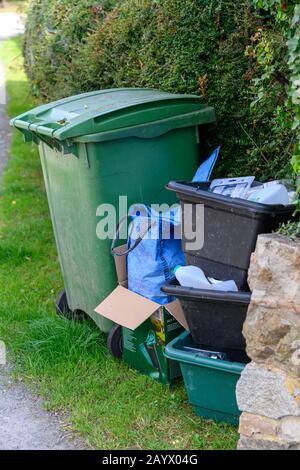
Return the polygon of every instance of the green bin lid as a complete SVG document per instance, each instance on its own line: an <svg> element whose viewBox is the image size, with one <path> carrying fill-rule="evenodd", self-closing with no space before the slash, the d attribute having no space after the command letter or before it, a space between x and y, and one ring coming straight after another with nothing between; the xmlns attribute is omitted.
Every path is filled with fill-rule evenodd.
<svg viewBox="0 0 300 470"><path fill-rule="evenodd" d="M60 141L98 134L136 127L158 121L162 122L176 120L176 127L180 127L180 117L185 123L188 116L191 122L197 124L203 124L215 121L214 109L201 103L200 97L193 95L187 95L173 94L151 89L126 88L122 89L114 89L91 92L71 97L38 107L13 119L11 125L25 131Z"/></svg>

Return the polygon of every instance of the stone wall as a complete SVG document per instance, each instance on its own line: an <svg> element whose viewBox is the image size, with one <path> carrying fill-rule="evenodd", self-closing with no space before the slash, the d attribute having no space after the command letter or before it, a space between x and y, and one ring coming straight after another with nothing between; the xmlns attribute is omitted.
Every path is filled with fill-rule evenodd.
<svg viewBox="0 0 300 470"><path fill-rule="evenodd" d="M247 352L252 362L245 367L237 386L237 400L242 413L240 420L240 432L239 449L300 449L300 242L295 242L277 234L259 235L255 251L252 256L249 274L249 283L252 293L252 297L243 331L247 344Z"/></svg>

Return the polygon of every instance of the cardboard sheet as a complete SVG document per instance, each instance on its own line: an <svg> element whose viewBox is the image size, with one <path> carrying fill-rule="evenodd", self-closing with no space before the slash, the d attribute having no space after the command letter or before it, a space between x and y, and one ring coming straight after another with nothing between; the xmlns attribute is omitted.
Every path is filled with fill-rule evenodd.
<svg viewBox="0 0 300 470"><path fill-rule="evenodd" d="M143 323L147 319L156 311L158 307L156 303L149 300L129 290L122 286L119 286L94 310L99 314L109 319L118 324L133 330Z"/></svg>

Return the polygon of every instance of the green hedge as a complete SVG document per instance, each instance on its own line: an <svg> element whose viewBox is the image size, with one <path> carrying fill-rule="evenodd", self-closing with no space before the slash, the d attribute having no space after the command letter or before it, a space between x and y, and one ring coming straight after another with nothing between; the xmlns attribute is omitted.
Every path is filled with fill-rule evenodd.
<svg viewBox="0 0 300 470"><path fill-rule="evenodd" d="M103 88L130 86L159 88L167 91L200 94L204 101L216 107L218 119L217 126L209 131L203 152L207 153L218 144L222 144L222 156L217 173L224 176L254 174L261 179L286 175L290 170L290 154L289 147L292 132L286 122L279 122L276 107L282 99L279 81L273 84L279 102L274 105L274 94L251 107L256 92L253 80L261 73L261 64L251 49L254 39L262 28L267 28L270 34L276 37L278 53L284 54L286 49L285 40L280 35L272 18L261 16L253 9L251 0L223 0L126 0L120 1L70 0L36 0L31 2L26 29L24 50L26 67L33 91L43 99L48 101L72 94Z"/></svg>

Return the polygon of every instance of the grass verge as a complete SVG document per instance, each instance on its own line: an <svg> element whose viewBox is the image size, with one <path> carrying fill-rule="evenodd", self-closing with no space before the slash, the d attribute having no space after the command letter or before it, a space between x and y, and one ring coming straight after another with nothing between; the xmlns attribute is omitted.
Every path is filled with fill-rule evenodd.
<svg viewBox="0 0 300 470"><path fill-rule="evenodd" d="M106 337L92 322L74 323L57 317L54 311L55 298L63 285L56 252L38 155L35 147L23 143L21 136L15 130L13 134L10 162L3 178L0 202L0 338L6 342L18 374L44 398L47 409L67 413L70 428L85 438L91 447L101 449L234 449L237 441L237 429L228 425L221 425L196 417L187 402L186 394L182 384L173 388L160 385L130 369L124 363L114 360L109 354L106 347ZM24 72L21 51L21 37L0 44L0 55L6 66L9 99L8 110L10 116L14 116L34 106Z"/></svg>

